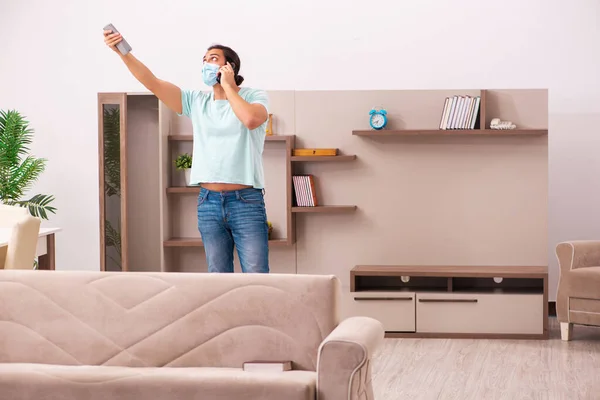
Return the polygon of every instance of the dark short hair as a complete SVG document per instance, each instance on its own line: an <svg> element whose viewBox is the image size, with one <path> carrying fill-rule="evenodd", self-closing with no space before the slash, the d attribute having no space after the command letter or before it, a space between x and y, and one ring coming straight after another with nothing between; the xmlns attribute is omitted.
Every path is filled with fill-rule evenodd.
<svg viewBox="0 0 600 400"><path fill-rule="evenodd" d="M213 49L217 49L222 50L225 57L226 61L232 64L234 70L235 78L236 85L240 85L244 80L243 76L239 75L241 65L241 61L237 53L232 49L230 47L219 44L213 44L206 50L208 51Z"/></svg>

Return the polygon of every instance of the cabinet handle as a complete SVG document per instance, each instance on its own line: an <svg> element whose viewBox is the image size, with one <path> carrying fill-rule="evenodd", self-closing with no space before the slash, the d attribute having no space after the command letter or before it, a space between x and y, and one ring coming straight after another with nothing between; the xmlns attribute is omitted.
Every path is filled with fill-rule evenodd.
<svg viewBox="0 0 600 400"><path fill-rule="evenodd" d="M437 302L458 303L476 303L479 301L476 299L419 299L419 302L428 302L432 303Z"/></svg>
<svg viewBox="0 0 600 400"><path fill-rule="evenodd" d="M413 298L411 297L354 297L355 302L356 301L362 300L369 301L382 300L395 301L402 301L413 300Z"/></svg>

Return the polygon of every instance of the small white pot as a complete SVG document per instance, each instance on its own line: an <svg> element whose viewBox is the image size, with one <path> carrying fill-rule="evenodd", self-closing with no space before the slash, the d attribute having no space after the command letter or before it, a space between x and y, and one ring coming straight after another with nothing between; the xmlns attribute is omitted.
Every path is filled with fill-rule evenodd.
<svg viewBox="0 0 600 400"><path fill-rule="evenodd" d="M186 186L190 186L190 181L191 169L189 168L185 168L187 169L184 169L185 180L185 184Z"/></svg>

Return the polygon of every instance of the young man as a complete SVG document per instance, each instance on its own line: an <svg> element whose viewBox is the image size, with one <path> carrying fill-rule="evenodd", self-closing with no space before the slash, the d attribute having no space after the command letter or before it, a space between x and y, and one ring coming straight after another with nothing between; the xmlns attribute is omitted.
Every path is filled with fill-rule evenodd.
<svg viewBox="0 0 600 400"><path fill-rule="evenodd" d="M244 78L239 75L241 63L238 55L229 47L218 45L210 46L204 56L202 75L204 83L213 88L209 93L196 90L182 90L177 86L158 78L130 52L124 56L114 47L122 40L121 34L104 31L104 42L119 55L134 77L168 107L178 114L191 118L193 126L193 160L189 184L201 185L197 208L197 223L205 249L209 272L233 272L234 244L237 250L243 272L269 273L268 227L264 196L264 174L262 158L269 109L267 93L263 90L241 87Z"/></svg>

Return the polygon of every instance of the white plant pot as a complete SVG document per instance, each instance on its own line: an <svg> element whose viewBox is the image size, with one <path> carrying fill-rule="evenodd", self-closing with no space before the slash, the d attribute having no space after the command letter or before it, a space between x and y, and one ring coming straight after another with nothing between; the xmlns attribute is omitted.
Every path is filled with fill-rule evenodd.
<svg viewBox="0 0 600 400"><path fill-rule="evenodd" d="M190 181L191 169L189 168L185 168L187 169L184 169L185 180L185 184L186 186L190 186Z"/></svg>

